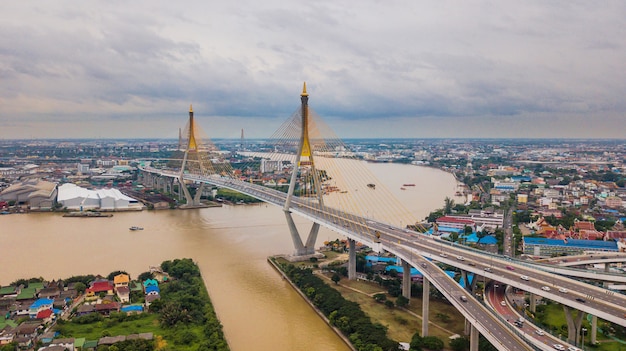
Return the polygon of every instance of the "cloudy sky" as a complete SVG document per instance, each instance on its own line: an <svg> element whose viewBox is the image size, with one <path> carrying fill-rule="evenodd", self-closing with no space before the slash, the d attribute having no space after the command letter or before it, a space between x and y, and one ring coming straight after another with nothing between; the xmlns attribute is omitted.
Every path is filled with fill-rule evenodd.
<svg viewBox="0 0 626 351"><path fill-rule="evenodd" d="M178 138L178 129L185 125L190 103L203 132L210 137L238 138L243 127L247 138L268 137L298 108L302 83L306 80L311 106L340 137L563 137L624 138L626 111L626 1L529 0L525 1L318 0L314 1L254 0L215 1L211 0L167 1L163 0L51 1L4 1L0 13L0 139L31 138Z"/></svg>

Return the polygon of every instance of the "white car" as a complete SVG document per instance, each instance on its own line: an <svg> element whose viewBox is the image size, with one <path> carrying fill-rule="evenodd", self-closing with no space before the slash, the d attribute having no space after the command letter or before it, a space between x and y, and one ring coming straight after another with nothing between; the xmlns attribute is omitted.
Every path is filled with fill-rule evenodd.
<svg viewBox="0 0 626 351"><path fill-rule="evenodd" d="M554 349L564 351L565 349L565 347L563 345L559 344L554 344L553 347Z"/></svg>
<svg viewBox="0 0 626 351"><path fill-rule="evenodd" d="M568 291L568 289L564 288L559 288L559 289L558 291L562 293L567 293Z"/></svg>
<svg viewBox="0 0 626 351"><path fill-rule="evenodd" d="M500 303L502 306L506 306L506 302L505 301L501 301Z"/></svg>
<svg viewBox="0 0 626 351"><path fill-rule="evenodd" d="M464 257L462 256L457 256L456 258L461 261L464 261Z"/></svg>
<svg viewBox="0 0 626 351"><path fill-rule="evenodd" d="M566 350L571 351L581 351L580 349L572 346L571 346Z"/></svg>
<svg viewBox="0 0 626 351"><path fill-rule="evenodd" d="M550 291L550 288L547 286L542 286L541 289L545 291Z"/></svg>
<svg viewBox="0 0 626 351"><path fill-rule="evenodd" d="M448 256L444 253L441 253L440 256L445 258Z"/></svg>
<svg viewBox="0 0 626 351"><path fill-rule="evenodd" d="M527 281L529 280L528 276L524 275L523 275L519 277L521 278L520 279Z"/></svg>
<svg viewBox="0 0 626 351"><path fill-rule="evenodd" d="M544 331L543 331L539 329L535 330L535 332L536 334L541 336L545 335Z"/></svg>

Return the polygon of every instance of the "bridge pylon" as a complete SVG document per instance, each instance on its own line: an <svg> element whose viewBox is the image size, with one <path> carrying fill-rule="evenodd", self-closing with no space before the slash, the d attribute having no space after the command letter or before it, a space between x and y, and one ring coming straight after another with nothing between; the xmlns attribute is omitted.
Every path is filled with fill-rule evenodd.
<svg viewBox="0 0 626 351"><path fill-rule="evenodd" d="M194 196L192 196L187 187L183 178L188 160L190 154L196 154L196 159L200 160L200 155L199 144L196 138L195 131L196 127L195 126L193 107L190 104L189 115L188 139L186 144L182 163L178 180L181 189L186 200L186 205L183 207L196 207L201 205L200 201L200 197L203 191L204 183L202 183ZM201 171L204 173L202 162L198 162ZM179 146L181 137L179 135Z"/></svg>
<svg viewBox="0 0 626 351"><path fill-rule="evenodd" d="M295 249L294 256L307 256L315 254L315 244L320 226L318 222L313 224L306 240L304 244L293 220L290 208L299 174L309 174L313 181L313 185L315 196L318 202L319 206L323 206L323 193L322 193L320 176L315 166L312 147L309 137L309 124L308 95L305 82L303 85L303 90L301 94L301 133L298 148L285 203L283 210L286 218Z"/></svg>

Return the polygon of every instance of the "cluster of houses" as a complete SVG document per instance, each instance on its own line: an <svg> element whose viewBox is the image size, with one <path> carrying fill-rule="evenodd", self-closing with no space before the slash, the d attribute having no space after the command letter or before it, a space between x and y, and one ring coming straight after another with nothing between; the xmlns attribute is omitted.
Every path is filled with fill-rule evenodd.
<svg viewBox="0 0 626 351"><path fill-rule="evenodd" d="M142 282L131 280L129 275L120 273L111 280L98 276L82 294L76 289L77 283L65 284L61 281L43 282L32 282L25 285L0 287L0 346L15 343L21 350L33 350L38 341L46 346L40 351L71 350L95 350L98 345L113 343L134 338L152 339L152 334L143 334L107 337L96 340L87 340L83 338L55 339L58 334L52 328L58 318L67 318L73 309L76 317L97 313L108 317L112 312L141 313L160 297L159 283L168 281L168 275L157 268L150 267L155 279L148 279ZM142 296L143 303L131 300L131 292L137 292L137 296Z"/></svg>

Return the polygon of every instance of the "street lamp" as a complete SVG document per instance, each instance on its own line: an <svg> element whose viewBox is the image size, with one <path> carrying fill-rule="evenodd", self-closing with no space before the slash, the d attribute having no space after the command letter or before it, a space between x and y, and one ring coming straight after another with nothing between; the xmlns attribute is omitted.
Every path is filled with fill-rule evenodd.
<svg viewBox="0 0 626 351"><path fill-rule="evenodd" d="M582 340L581 347L583 351L584 349L584 344L585 334L587 330L587 329L583 327L581 330L582 332Z"/></svg>

